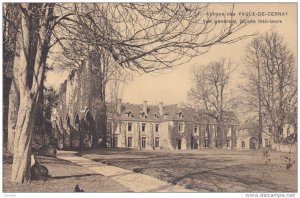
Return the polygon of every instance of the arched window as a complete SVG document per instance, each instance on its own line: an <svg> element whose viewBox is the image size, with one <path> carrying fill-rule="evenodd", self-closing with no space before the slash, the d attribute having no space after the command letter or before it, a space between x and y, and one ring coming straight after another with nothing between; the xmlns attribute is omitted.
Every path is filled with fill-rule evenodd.
<svg viewBox="0 0 300 198"><path fill-rule="evenodd" d="M66 117L67 126L70 126L70 119L68 114Z"/></svg>
<svg viewBox="0 0 300 198"><path fill-rule="evenodd" d="M77 112L75 112L74 121L75 124L79 124L79 117Z"/></svg>
<svg viewBox="0 0 300 198"><path fill-rule="evenodd" d="M89 110L87 110L85 114L85 120L90 124L92 121L93 123L93 118Z"/></svg>

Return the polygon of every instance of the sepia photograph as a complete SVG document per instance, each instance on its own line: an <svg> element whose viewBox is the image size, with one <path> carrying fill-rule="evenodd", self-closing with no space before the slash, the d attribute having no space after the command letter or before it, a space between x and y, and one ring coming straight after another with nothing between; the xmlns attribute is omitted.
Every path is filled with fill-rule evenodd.
<svg viewBox="0 0 300 198"><path fill-rule="evenodd" d="M77 192L88 193L186 193L198 196L209 196L214 193L234 193L243 197L297 197L298 192L297 129L297 82L298 2L270 2L266 3L218 2L73 2L2 2L2 153L2 193L7 197L15 197L20 193L70 193L75 196Z"/></svg>

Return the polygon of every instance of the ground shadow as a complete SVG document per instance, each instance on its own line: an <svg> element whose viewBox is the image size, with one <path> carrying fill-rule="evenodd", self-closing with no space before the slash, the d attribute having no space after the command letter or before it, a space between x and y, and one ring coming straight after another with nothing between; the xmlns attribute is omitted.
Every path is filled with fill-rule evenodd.
<svg viewBox="0 0 300 198"><path fill-rule="evenodd" d="M59 179L74 178L79 178L84 177L95 176L99 175L97 176L104 176L101 174L83 174L79 175L75 175L61 176L53 176L55 177L50 176L50 179L56 179L54 180Z"/></svg>

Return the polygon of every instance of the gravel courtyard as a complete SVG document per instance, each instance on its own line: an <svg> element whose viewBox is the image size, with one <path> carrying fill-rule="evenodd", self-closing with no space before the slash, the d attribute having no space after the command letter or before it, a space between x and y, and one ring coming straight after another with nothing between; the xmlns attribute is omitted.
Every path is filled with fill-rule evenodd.
<svg viewBox="0 0 300 198"><path fill-rule="evenodd" d="M297 191L297 170L296 155L289 153L283 153L271 151L265 152L261 150L242 151L224 150L199 150L177 151L142 151L127 149L107 149L103 150L95 149L83 151L78 154L82 156L96 161L130 170L138 170L147 175L200 192L293 192Z"/></svg>

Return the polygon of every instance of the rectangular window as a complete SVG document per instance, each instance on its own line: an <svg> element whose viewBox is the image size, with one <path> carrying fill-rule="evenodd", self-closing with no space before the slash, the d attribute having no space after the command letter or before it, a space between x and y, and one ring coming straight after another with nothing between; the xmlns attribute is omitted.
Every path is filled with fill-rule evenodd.
<svg viewBox="0 0 300 198"><path fill-rule="evenodd" d="M128 137L128 141L127 144L128 142L128 147L131 148L132 146L132 137Z"/></svg>
<svg viewBox="0 0 300 198"><path fill-rule="evenodd" d="M179 132L183 132L183 123L178 123L178 130Z"/></svg>
<svg viewBox="0 0 300 198"><path fill-rule="evenodd" d="M142 137L142 148L146 148L146 137Z"/></svg>
<svg viewBox="0 0 300 198"><path fill-rule="evenodd" d="M113 140L113 148L119 147L118 146L118 137L114 137Z"/></svg>
<svg viewBox="0 0 300 198"><path fill-rule="evenodd" d="M132 123L128 123L128 132L131 132L132 130Z"/></svg>
<svg viewBox="0 0 300 198"><path fill-rule="evenodd" d="M232 132L232 128L230 127L228 127L227 136L228 137L230 137Z"/></svg>
<svg viewBox="0 0 300 198"><path fill-rule="evenodd" d="M205 134L204 134L207 139L208 137L208 131L205 131Z"/></svg>
<svg viewBox="0 0 300 198"><path fill-rule="evenodd" d="M197 134L198 130L198 127L196 125L194 128L194 134Z"/></svg>
<svg viewBox="0 0 300 198"><path fill-rule="evenodd" d="M145 132L146 124L144 123L142 123L142 132L144 133Z"/></svg>
<svg viewBox="0 0 300 198"><path fill-rule="evenodd" d="M159 148L159 137L156 137L155 140L155 147L158 148Z"/></svg>
<svg viewBox="0 0 300 198"><path fill-rule="evenodd" d="M159 132L159 124L155 124L155 132Z"/></svg>
<svg viewBox="0 0 300 198"><path fill-rule="evenodd" d="M269 146L268 139L265 139L265 147L268 147Z"/></svg>
<svg viewBox="0 0 300 198"><path fill-rule="evenodd" d="M230 148L230 140L227 140L227 148Z"/></svg>
<svg viewBox="0 0 300 198"><path fill-rule="evenodd" d="M205 139L205 148L208 148L209 147L209 143L208 139Z"/></svg>

